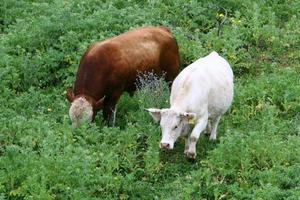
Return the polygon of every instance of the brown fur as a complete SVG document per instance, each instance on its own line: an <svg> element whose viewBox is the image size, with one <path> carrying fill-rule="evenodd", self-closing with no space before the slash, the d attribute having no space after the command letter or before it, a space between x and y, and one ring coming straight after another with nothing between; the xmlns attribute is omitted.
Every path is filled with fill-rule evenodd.
<svg viewBox="0 0 300 200"><path fill-rule="evenodd" d="M104 118L108 121L117 102L124 90L131 94L135 89L135 83L138 72L153 71L159 75L166 71L166 81L172 82L179 72L179 54L176 42L169 29L162 27L145 27L135 29L127 32L120 35L95 44L91 45L87 50L81 59L75 82L74 93L68 90L67 99L71 102L76 98L83 96L90 102L93 107L94 112L94 116L99 109L103 108ZM99 100L105 96L104 100Z"/></svg>

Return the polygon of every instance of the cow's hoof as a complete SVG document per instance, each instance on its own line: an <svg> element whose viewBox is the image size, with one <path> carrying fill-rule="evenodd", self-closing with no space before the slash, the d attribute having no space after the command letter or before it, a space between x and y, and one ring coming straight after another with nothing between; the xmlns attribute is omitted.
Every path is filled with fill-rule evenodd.
<svg viewBox="0 0 300 200"><path fill-rule="evenodd" d="M216 137L210 137L209 140L213 142L217 141L216 140Z"/></svg>
<svg viewBox="0 0 300 200"><path fill-rule="evenodd" d="M196 153L192 152L185 152L185 157L188 159L192 159L193 161L196 157Z"/></svg>

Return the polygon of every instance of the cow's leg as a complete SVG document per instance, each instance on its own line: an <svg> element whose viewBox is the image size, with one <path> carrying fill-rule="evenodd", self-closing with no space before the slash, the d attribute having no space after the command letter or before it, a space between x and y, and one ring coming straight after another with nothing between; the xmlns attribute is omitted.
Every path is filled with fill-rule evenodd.
<svg viewBox="0 0 300 200"><path fill-rule="evenodd" d="M112 117L115 117L115 108L116 104L120 97L122 93L123 92L115 92L108 98L107 99L104 103L103 114L105 120L108 126L111 126L112 124ZM115 119L114 120L115 122Z"/></svg>
<svg viewBox="0 0 300 200"><path fill-rule="evenodd" d="M212 130L210 136L210 138L208 139L212 140L216 140L217 134L217 127L221 117L221 115L213 119L212 120Z"/></svg>
<svg viewBox="0 0 300 200"><path fill-rule="evenodd" d="M168 72L165 76L165 80L168 84L170 91L171 89L171 87L174 80L178 74L176 70L175 74L174 72Z"/></svg>
<svg viewBox="0 0 300 200"><path fill-rule="evenodd" d="M189 143L190 145L189 137L184 137L185 141L185 147L184 154L186 155L189 149Z"/></svg>
<svg viewBox="0 0 300 200"><path fill-rule="evenodd" d="M183 128L181 135L184 137L185 141L185 147L184 154L186 154L189 148L190 141L189 140L189 134L188 136L190 128L190 127L189 125L185 125Z"/></svg>
<svg viewBox="0 0 300 200"><path fill-rule="evenodd" d="M199 118L197 122L197 123L192 131L192 132L189 138L189 146L188 150L185 155L186 155L187 158L192 158L193 160L196 156L196 144L199 138L202 131L206 128L208 119L208 115L206 114Z"/></svg>
<svg viewBox="0 0 300 200"><path fill-rule="evenodd" d="M207 127L206 125L205 135L209 136L210 135L212 130L211 127L211 122L208 118Z"/></svg>
<svg viewBox="0 0 300 200"><path fill-rule="evenodd" d="M104 108L103 111L103 115L106 122L108 126L114 126L116 115L116 110L115 105L111 104L107 104Z"/></svg>
<svg viewBox="0 0 300 200"><path fill-rule="evenodd" d="M107 125L110 125L111 118L113 109L114 109L114 106L112 110L112 106L108 103L105 103L103 109L103 115L105 122L106 120Z"/></svg>

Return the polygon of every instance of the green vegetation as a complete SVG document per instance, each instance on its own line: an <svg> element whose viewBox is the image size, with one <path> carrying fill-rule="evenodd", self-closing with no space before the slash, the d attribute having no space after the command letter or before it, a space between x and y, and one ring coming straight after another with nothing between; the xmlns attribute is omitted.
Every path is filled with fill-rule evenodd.
<svg viewBox="0 0 300 200"><path fill-rule="evenodd" d="M0 98L0 199L185 199L278 199L299 200L300 194L300 0L256 0L252 1L236 0L191 1L175 0L149 0L145 1L101 0L47 0L43 1L27 0L2 0L0 4ZM178 141L173 151L161 152L158 147L160 137L160 129L143 109L152 106L163 107L168 105L168 91L163 84L158 87L161 95L156 96L147 88L135 93L134 98L125 93L118 104L116 127L105 127L101 121L101 116L97 116L96 123L73 130L68 115L69 105L64 95L66 88L72 86L80 58L89 44L124 32L132 28L147 25L165 25L171 28L179 44L182 64L183 68L198 58L216 50L232 64L235 76L235 95L233 104L230 110L221 121L217 143L212 143L203 135L198 145L196 162L188 162L183 155L183 141Z"/></svg>

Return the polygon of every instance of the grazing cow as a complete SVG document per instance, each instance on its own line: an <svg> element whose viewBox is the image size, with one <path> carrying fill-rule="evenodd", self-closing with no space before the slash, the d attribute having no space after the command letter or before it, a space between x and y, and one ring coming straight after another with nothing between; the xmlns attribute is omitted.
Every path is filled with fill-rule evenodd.
<svg viewBox="0 0 300 200"><path fill-rule="evenodd" d="M216 140L218 123L221 117L227 110L231 104L233 97L233 73L231 67L225 59L219 56L217 52L211 52L208 56L199 59L184 69L175 79L172 86L170 100L171 107L166 109L159 109L151 108L147 110L156 121L160 121L160 125L162 130L162 139L160 143L160 149L173 149L174 144L179 136L183 136L185 139L185 157L194 159L196 156L196 144L202 131L206 128L210 135L210 140ZM192 129L190 134L190 129Z"/></svg>
<svg viewBox="0 0 300 200"><path fill-rule="evenodd" d="M66 95L68 100L71 104L69 114L74 127L84 122L92 122L98 110L103 109L104 118L109 122L115 106L123 91L127 91L132 95L135 89L135 83L138 73L153 71L158 75L165 73L165 78L167 82L172 82L179 72L179 54L177 44L169 29L162 27L145 27L135 29L127 32L120 35L95 44L91 45L87 50L81 59L76 78L74 90L69 89Z"/></svg>

